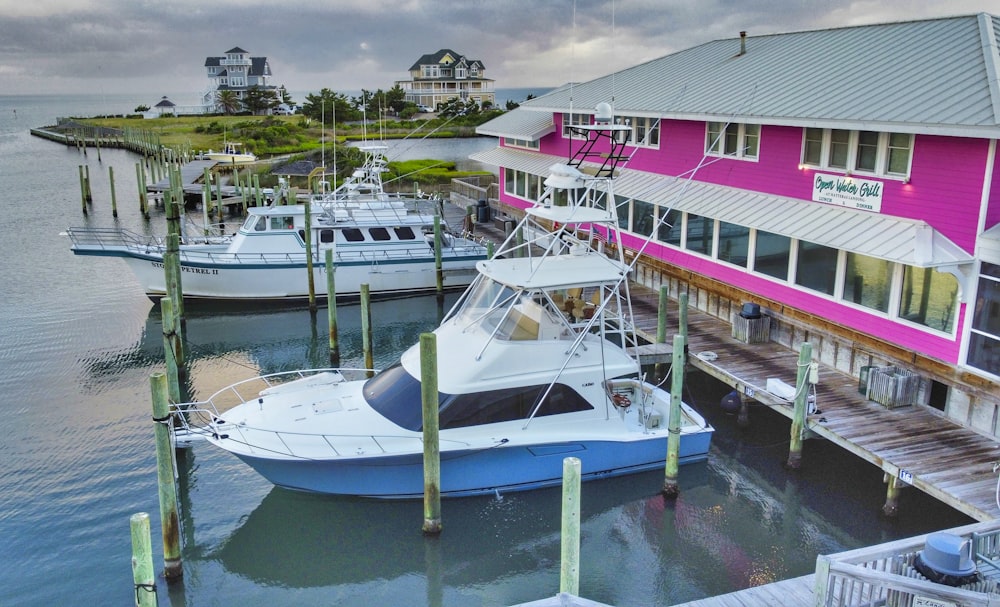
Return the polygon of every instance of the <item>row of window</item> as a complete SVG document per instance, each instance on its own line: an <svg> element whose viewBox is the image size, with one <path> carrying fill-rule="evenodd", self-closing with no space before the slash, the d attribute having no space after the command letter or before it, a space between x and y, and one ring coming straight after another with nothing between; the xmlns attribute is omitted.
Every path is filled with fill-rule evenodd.
<svg viewBox="0 0 1000 607"><path fill-rule="evenodd" d="M804 128L800 165L838 171L904 178L909 175L914 137L910 134L836 129ZM761 129L759 124L711 122L706 122L705 155L749 160L759 159ZM657 118L619 116L615 123L632 126L627 143L636 147L660 148L660 122ZM573 126L591 125L591 114L563 113L563 138L583 138L581 134L573 131ZM531 146L512 140L512 145L538 150L537 142Z"/></svg>
<svg viewBox="0 0 1000 607"><path fill-rule="evenodd" d="M367 240L378 242L383 242L393 240L393 235L398 241L414 240L418 237L410 226L397 226L390 229L385 227L355 228L343 228L339 230L346 242L363 242ZM294 218L290 216L250 216L244 225L244 230L259 232L266 231L269 225L271 231L285 231L294 229ZM328 228L318 229L320 242L327 243L334 242L336 230ZM300 236L304 239L304 230L299 230Z"/></svg>
<svg viewBox="0 0 1000 607"><path fill-rule="evenodd" d="M630 131L626 132L626 143L633 146L658 149L660 144L660 119L651 117L625 116L615 116L615 124L632 127ZM581 139L585 137L571 128L571 127L591 124L591 114L565 113L563 117L563 138L570 138Z"/></svg>
<svg viewBox="0 0 1000 607"><path fill-rule="evenodd" d="M719 261L897 319L915 323L947 333L953 332L956 317L958 282L951 274L900 264L744 226L714 218L665 209L645 201L618 197L616 203L619 228L645 237L652 236L660 243ZM505 172L505 193L536 201L542 196L544 186L538 176L507 168Z"/></svg>

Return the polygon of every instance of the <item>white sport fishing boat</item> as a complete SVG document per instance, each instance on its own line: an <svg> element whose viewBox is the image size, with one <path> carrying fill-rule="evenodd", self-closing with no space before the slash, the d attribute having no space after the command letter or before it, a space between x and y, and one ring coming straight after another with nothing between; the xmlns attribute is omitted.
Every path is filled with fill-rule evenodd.
<svg viewBox="0 0 1000 607"><path fill-rule="evenodd" d="M337 296L357 297L362 284L368 284L372 296L426 292L437 288L437 273L434 234L435 215L441 212L441 200L391 194L383 190L381 175L386 166L383 146L366 146L366 163L337 189L294 205L275 205L248 209L248 216L235 235L213 239L191 238L180 246L183 295L187 298L250 300L301 298L308 296L307 255L312 257L314 283L319 296L326 294L325 251L333 250ZM163 260L166 249L166 238L144 236L127 230L111 228L70 228L71 250L78 255L122 257L139 279L146 294L155 299L166 294ZM475 262L486 258L487 248L479 242L449 233L442 219L441 258L443 285L445 289L464 288L476 277ZM306 249L306 205L311 211L311 251Z"/></svg>
<svg viewBox="0 0 1000 607"><path fill-rule="evenodd" d="M612 124L583 127L588 139L567 165L554 165L541 201L527 211L514 233L492 259L477 262L479 276L436 329L440 441L440 491L443 496L462 496L532 489L561 483L563 458L573 456L581 459L583 480L664 468L672 397L663 388L647 381L630 347L636 344L627 278L631 268L618 249L610 253L601 243L618 240L612 183L616 163L624 159ZM186 413L185 434L203 434L209 443L232 453L276 485L302 491L383 498L415 498L424 494L420 347L416 344L405 352L398 363L366 380L360 372L342 369L312 370L259 377L225 388L204 402L179 405ZM679 463L706 459L713 429L690 405L679 403ZM603 165L588 161L603 152Z"/></svg>

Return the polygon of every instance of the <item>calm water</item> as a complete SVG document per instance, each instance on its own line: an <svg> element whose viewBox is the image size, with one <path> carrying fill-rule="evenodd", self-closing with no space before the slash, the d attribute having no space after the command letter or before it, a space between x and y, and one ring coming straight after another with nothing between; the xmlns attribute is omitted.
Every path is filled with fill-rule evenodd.
<svg viewBox="0 0 1000 607"><path fill-rule="evenodd" d="M118 97L0 97L0 378L4 439L0 443L0 605L124 605L133 599L129 517L138 511L152 514L156 570L162 568L148 375L163 368L159 313L119 260L74 257L60 232L71 225L112 226L107 170L114 167L121 225L140 230L133 155L116 151L88 154L28 136L28 128L49 124L61 115L127 112L147 99ZM179 454L184 580L159 590L160 606L386 605L501 606L555 595L559 581L559 489L443 502L444 534L430 541L421 536L422 503L389 503L298 494L273 488L237 460L204 444ZM662 482L659 473L588 483L583 494L581 595L615 605L667 605L811 572L815 556L966 523L968 519L915 492L905 492L898 521L879 518L884 494L880 471L820 442L807 443L803 471L790 475L781 467L787 455L788 421L757 409L750 430L741 430L714 406L727 389L694 376L687 399L703 410L718 429L709 462L682 468L680 499L667 504L656 494ZM192 397L199 397L254 373L327 364L325 311L314 325L307 310L239 310L201 314L188 310ZM377 365L386 365L435 322L438 310L433 298L375 303ZM344 364L359 364L360 338L356 308L340 308ZM95 199L89 217L81 215L77 169L89 165ZM153 216L151 229L163 233L163 216ZM451 151L461 157L475 150L459 146Z"/></svg>

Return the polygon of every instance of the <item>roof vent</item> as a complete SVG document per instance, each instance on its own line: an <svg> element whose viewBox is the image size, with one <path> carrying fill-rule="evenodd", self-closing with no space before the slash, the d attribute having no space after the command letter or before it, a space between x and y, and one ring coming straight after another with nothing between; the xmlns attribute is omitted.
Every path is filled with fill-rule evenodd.
<svg viewBox="0 0 1000 607"><path fill-rule="evenodd" d="M746 41L747 31L740 31L740 48L739 55L741 56L746 54Z"/></svg>
<svg viewBox="0 0 1000 607"><path fill-rule="evenodd" d="M978 577L976 565L972 558L972 544L971 539L965 539L949 533L940 532L928 535L925 543L924 550L920 551L914 561L914 567L930 581L954 587L976 581Z"/></svg>

